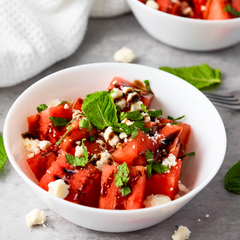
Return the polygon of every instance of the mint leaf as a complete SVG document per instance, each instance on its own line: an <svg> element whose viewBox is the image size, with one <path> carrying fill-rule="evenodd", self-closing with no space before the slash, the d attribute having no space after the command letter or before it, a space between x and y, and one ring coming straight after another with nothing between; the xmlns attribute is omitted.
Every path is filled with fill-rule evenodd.
<svg viewBox="0 0 240 240"><path fill-rule="evenodd" d="M92 142L95 140L95 136L89 136L89 141Z"/></svg>
<svg viewBox="0 0 240 240"><path fill-rule="evenodd" d="M69 154L65 154L66 160L66 162L72 165L73 166L80 166L84 167L87 164L88 160L86 158L73 156Z"/></svg>
<svg viewBox="0 0 240 240"><path fill-rule="evenodd" d="M161 174L170 169L168 168L170 167L167 167L159 163L155 162L152 166L152 169L158 173Z"/></svg>
<svg viewBox="0 0 240 240"><path fill-rule="evenodd" d="M115 175L115 185L120 188L121 186L122 188L123 184L122 177L120 175L116 174Z"/></svg>
<svg viewBox="0 0 240 240"><path fill-rule="evenodd" d="M230 4L228 3L223 10L223 12L228 12L237 17L240 17L240 12L239 12L233 8L232 8Z"/></svg>
<svg viewBox="0 0 240 240"><path fill-rule="evenodd" d="M66 101L62 101L59 105L69 103Z"/></svg>
<svg viewBox="0 0 240 240"><path fill-rule="evenodd" d="M221 73L219 69L213 69L209 66L207 64L203 64L199 66L184 67L176 68L165 67L161 67L158 69L168 72L181 78L185 80L197 88L200 89L210 86L214 84L221 83Z"/></svg>
<svg viewBox="0 0 240 240"><path fill-rule="evenodd" d="M128 182L130 178L129 177L129 170L127 165L125 161L124 163L120 165L117 167L118 171L115 175L115 182L114 182L116 186L120 188L120 187L124 186L124 187L120 189L120 193L121 192L123 196L125 196L131 193L131 189L127 186L127 182Z"/></svg>
<svg viewBox="0 0 240 240"><path fill-rule="evenodd" d="M55 117L51 116L49 119L52 121L55 126L67 126L68 124L68 122L66 118Z"/></svg>
<svg viewBox="0 0 240 240"><path fill-rule="evenodd" d="M230 168L228 172L226 173L225 178L225 189L231 192L233 192L237 194L240 194L240 161L238 162Z"/></svg>
<svg viewBox="0 0 240 240"><path fill-rule="evenodd" d="M150 178L152 174L152 165L153 161L152 161L149 163L150 164L146 166L147 170L147 178Z"/></svg>
<svg viewBox="0 0 240 240"><path fill-rule="evenodd" d="M57 142L56 141L56 145L59 145L63 140L69 132L71 130L72 126L69 126L68 130L66 132L62 138Z"/></svg>
<svg viewBox="0 0 240 240"><path fill-rule="evenodd" d="M144 82L147 88L148 92L151 92L149 80L145 80L142 82Z"/></svg>
<svg viewBox="0 0 240 240"><path fill-rule="evenodd" d="M141 106L142 110L150 116L155 117L155 118L160 116L161 114L162 116L162 110L150 111L148 111L147 107L143 104L141 104Z"/></svg>
<svg viewBox="0 0 240 240"><path fill-rule="evenodd" d="M152 160L154 160L154 156L152 152L151 152L147 149L145 154L146 156L147 161Z"/></svg>
<svg viewBox="0 0 240 240"><path fill-rule="evenodd" d="M84 141L87 139L82 139L82 145L84 156L85 157L79 157L73 156L69 154L65 154L66 158L66 162L72 165L73 166L80 166L84 167L88 162L88 154L86 148L84 144Z"/></svg>
<svg viewBox="0 0 240 240"><path fill-rule="evenodd" d="M103 91L101 92L97 92L90 94L88 94L86 98L83 102L82 109L86 116L94 126L95 126L99 129L104 129L105 127L113 125L113 124L118 122L117 114L117 110L113 100L111 96L109 95L107 91Z"/></svg>
<svg viewBox="0 0 240 240"><path fill-rule="evenodd" d="M38 113L39 113L47 109L49 107L45 104L40 104L37 108Z"/></svg>
<svg viewBox="0 0 240 240"><path fill-rule="evenodd" d="M131 193L131 189L127 186L125 188L124 186L121 190L120 188L120 191L124 197Z"/></svg>
<svg viewBox="0 0 240 240"><path fill-rule="evenodd" d="M85 119L81 119L79 123L79 127L81 128L85 128L89 130L89 134L91 132L92 128L92 126L89 120Z"/></svg>
<svg viewBox="0 0 240 240"><path fill-rule="evenodd" d="M126 118L130 120L135 121L143 119L143 118L142 114L138 111L134 111L130 112L121 112L120 117L120 121L122 121Z"/></svg>
<svg viewBox="0 0 240 240"><path fill-rule="evenodd" d="M185 116L184 114L183 116L176 118L174 118L170 116L168 116L168 119L171 120L175 121L183 119Z"/></svg>
<svg viewBox="0 0 240 240"><path fill-rule="evenodd" d="M7 156L4 145L3 137L0 135L0 173L2 168L3 168L8 157Z"/></svg>

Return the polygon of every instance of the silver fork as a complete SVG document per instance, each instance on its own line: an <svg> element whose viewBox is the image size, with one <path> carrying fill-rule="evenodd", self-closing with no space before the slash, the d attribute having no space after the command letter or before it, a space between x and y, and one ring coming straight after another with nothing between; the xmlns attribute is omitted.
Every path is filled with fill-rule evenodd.
<svg viewBox="0 0 240 240"><path fill-rule="evenodd" d="M226 108L238 110L240 110L240 91L225 92L216 94L214 93L210 93L202 91L203 94L209 98L215 105L220 106Z"/></svg>

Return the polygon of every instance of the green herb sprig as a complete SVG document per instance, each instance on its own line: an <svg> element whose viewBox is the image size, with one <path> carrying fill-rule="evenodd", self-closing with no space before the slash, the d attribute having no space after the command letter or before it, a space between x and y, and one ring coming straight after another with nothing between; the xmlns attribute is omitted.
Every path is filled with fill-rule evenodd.
<svg viewBox="0 0 240 240"><path fill-rule="evenodd" d="M1 170L4 166L8 157L7 156L4 145L3 137L0 135L0 173L1 171Z"/></svg>
<svg viewBox="0 0 240 240"><path fill-rule="evenodd" d="M84 144L84 141L87 139L82 139L82 147L84 155L84 157L79 157L73 156L69 154L65 154L66 158L66 162L72 165L73 166L80 166L84 167L88 162L88 154L86 148Z"/></svg>
<svg viewBox="0 0 240 240"><path fill-rule="evenodd" d="M225 189L231 192L238 194L240 194L240 161L239 161L229 169L225 176Z"/></svg>
<svg viewBox="0 0 240 240"><path fill-rule="evenodd" d="M127 165L125 161L124 163L120 165L117 167L118 171L115 175L115 185L119 188L121 188L120 191L124 197L131 193L131 191L130 187L127 186L127 182L128 182L130 178L129 175L129 170Z"/></svg>
<svg viewBox="0 0 240 240"><path fill-rule="evenodd" d="M158 69L168 72L181 78L188 82L197 88L200 89L216 84L220 84L221 82L221 73L219 69L214 69L210 67L210 66L206 64L203 64L199 66L183 67L176 68L166 67L161 67Z"/></svg>

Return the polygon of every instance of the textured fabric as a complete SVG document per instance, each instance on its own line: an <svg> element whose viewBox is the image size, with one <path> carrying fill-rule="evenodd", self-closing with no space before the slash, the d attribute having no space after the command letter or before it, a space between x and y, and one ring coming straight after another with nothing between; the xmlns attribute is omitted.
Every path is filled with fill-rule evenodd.
<svg viewBox="0 0 240 240"><path fill-rule="evenodd" d="M77 48L82 41L85 34L88 20L93 2L94 4L92 11L93 16L109 17L119 15L126 13L129 9L125 0L94 0L77 0L0 0L0 87L10 86L19 83L32 77L58 61L71 55Z"/></svg>
<svg viewBox="0 0 240 240"><path fill-rule="evenodd" d="M130 9L126 1L127 0L95 0L94 4L92 8L90 16L93 17L99 17L103 18L108 17L114 17L130 12Z"/></svg>

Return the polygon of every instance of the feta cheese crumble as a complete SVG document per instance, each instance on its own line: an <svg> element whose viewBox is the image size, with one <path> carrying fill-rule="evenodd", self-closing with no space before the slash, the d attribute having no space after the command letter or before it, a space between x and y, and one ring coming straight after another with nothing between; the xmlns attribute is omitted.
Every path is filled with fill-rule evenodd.
<svg viewBox="0 0 240 240"><path fill-rule="evenodd" d="M179 226L179 227L174 233L174 235L172 235L172 239L175 240L184 240L189 239L190 233L191 233L189 229L187 227L183 226Z"/></svg>
<svg viewBox="0 0 240 240"><path fill-rule="evenodd" d="M48 192L53 195L63 199L69 194L69 187L62 179L58 179L58 180L49 183L48 186L49 187Z"/></svg>
<svg viewBox="0 0 240 240"><path fill-rule="evenodd" d="M118 62L129 63L133 62L135 58L135 54L134 53L131 49L124 47L122 48L116 52L115 51L114 57L114 61Z"/></svg>
<svg viewBox="0 0 240 240"><path fill-rule="evenodd" d="M26 222L28 227L32 227L34 225L41 225L41 224L43 225L46 220L46 216L44 212L39 210L40 209L35 209L33 210L27 214L26 218Z"/></svg>
<svg viewBox="0 0 240 240"><path fill-rule="evenodd" d="M122 97L123 96L123 92L117 88L113 88L112 91L113 89L113 93L110 94L110 95L113 99L114 100Z"/></svg>
<svg viewBox="0 0 240 240"><path fill-rule="evenodd" d="M149 0L146 2L146 6L147 6L154 9L158 10L159 8L158 2L157 4L154 0Z"/></svg>
<svg viewBox="0 0 240 240"><path fill-rule="evenodd" d="M115 134L111 127L109 127L105 130L104 135L104 137L105 141L109 143L110 145L114 147L115 146L119 143L119 139L118 135Z"/></svg>
<svg viewBox="0 0 240 240"><path fill-rule="evenodd" d="M75 151L75 156L78 157L84 157L84 154L82 146L76 146Z"/></svg>
<svg viewBox="0 0 240 240"><path fill-rule="evenodd" d="M100 160L96 162L96 168L100 171L102 171L104 165L108 165L108 161L112 159L112 158L111 154L106 151L107 152L103 152L102 151Z"/></svg>
<svg viewBox="0 0 240 240"><path fill-rule="evenodd" d="M168 196L161 194L152 195L154 194L150 195L144 200L143 205L146 207L144 208L152 207L165 204L169 202L171 202L170 196L169 198Z"/></svg>
<svg viewBox="0 0 240 240"><path fill-rule="evenodd" d="M169 154L168 157L163 160L162 165L166 166L164 167L169 167L169 169L173 166L175 166L177 164L176 159L176 158L173 154Z"/></svg>

